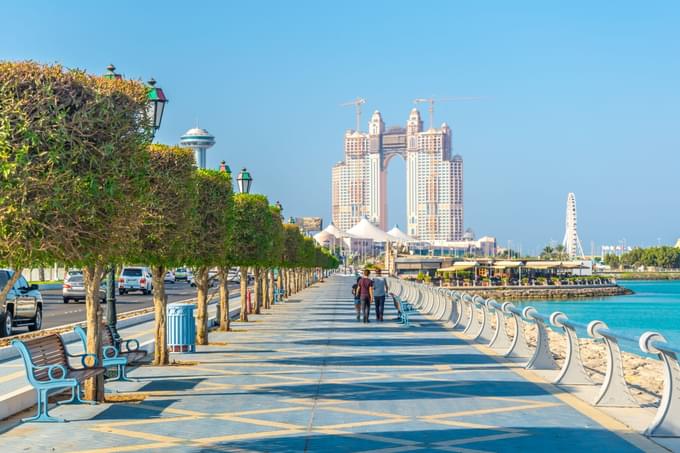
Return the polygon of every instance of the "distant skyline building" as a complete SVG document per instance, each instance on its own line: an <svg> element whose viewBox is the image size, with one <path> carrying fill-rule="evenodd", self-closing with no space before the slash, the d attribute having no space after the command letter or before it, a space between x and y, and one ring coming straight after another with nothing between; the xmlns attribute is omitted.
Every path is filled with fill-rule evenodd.
<svg viewBox="0 0 680 453"><path fill-rule="evenodd" d="M368 124L368 133L348 129L344 136L344 160L335 164L332 170L332 222L342 230L348 230L365 218L384 231L387 227L388 216L387 203L387 167L392 157L401 156L406 163L407 234L418 239L428 241L456 241L462 239L464 231L463 178L463 158L459 155L452 155L451 130L445 122L438 128L433 128L423 131L423 123L418 110L414 108L410 114L405 128L398 126L386 128L380 112L375 110Z"/></svg>
<svg viewBox="0 0 680 453"><path fill-rule="evenodd" d="M216 144L215 137L210 134L207 130L197 127L190 129L180 137L180 146L190 148L194 150L196 164L198 168L204 169L207 167L206 154L207 150Z"/></svg>
<svg viewBox="0 0 680 453"><path fill-rule="evenodd" d="M580 240L577 231L577 220L575 194L573 193L569 193L567 198L565 236L564 235L563 245L567 254L571 259L576 258L584 258L584 254Z"/></svg>

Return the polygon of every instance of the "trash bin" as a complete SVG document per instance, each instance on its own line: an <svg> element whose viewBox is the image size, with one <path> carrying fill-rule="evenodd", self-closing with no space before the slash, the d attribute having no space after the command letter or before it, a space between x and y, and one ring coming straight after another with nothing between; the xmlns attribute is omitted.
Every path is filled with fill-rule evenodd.
<svg viewBox="0 0 680 453"><path fill-rule="evenodd" d="M195 352L195 346L196 326L194 316L195 304L182 304L176 303L167 305L167 339L169 352Z"/></svg>

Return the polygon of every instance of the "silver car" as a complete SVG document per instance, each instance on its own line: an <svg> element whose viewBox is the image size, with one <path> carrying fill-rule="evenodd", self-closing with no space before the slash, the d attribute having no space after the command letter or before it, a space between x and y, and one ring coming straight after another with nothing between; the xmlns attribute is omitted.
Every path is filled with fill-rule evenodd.
<svg viewBox="0 0 680 453"><path fill-rule="evenodd" d="M24 277L21 275L14 285L9 291L5 303L0 305L0 337L13 335L15 327L22 326L27 326L30 332L42 329L42 314L43 300L37 285L28 283ZM14 273L12 269L0 269L0 288L4 288Z"/></svg>
<svg viewBox="0 0 680 453"><path fill-rule="evenodd" d="M68 303L72 301L76 302L85 300L86 296L84 284L84 279L82 273L69 273L69 274L64 281L62 293L63 293L63 303ZM103 281L99 289L100 299L104 304L106 301L106 285Z"/></svg>

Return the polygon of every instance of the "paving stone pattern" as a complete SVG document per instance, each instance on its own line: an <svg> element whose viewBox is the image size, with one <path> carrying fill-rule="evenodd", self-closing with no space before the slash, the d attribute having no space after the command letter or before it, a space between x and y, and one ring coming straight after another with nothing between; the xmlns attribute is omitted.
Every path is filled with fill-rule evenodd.
<svg viewBox="0 0 680 453"><path fill-rule="evenodd" d="M466 452L499 451L601 451L626 452L639 450L535 384L528 381L439 324L417 317L409 329L391 320L396 314L389 300L384 323L357 323L350 292L352 278L336 276L299 294L248 323L233 323L233 333L212 332L209 339L216 344L200 348L196 354L174 355L175 359L199 363L164 368L143 366L130 373L137 382L106 385L108 389L123 395L146 396L145 401L91 406L63 406L53 409L51 414L71 420L64 424L20 424L8 421L0 438L1 452L141 452L159 450L166 452L198 452L327 451L392 453L416 451Z"/></svg>

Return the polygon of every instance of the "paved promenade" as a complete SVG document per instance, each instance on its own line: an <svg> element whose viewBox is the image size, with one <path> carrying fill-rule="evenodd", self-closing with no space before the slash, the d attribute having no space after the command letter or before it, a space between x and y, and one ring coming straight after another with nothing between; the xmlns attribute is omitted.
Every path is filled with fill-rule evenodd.
<svg viewBox="0 0 680 453"><path fill-rule="evenodd" d="M141 452L161 449L166 452L354 451L391 453L417 451L467 452L498 451L604 451L627 452L655 449L654 444L628 431L605 415L567 395L556 393L555 387L535 381L528 373L499 362L452 331L417 316L411 328L404 328L390 320L396 315L389 302L384 324L356 322L350 294L351 278L336 276L297 295L263 315L252 317L253 323L233 323L233 333L210 333L211 346L199 348L199 353L175 356L185 364L162 368L144 366L130 373L138 382L106 385L119 398L130 398L128 402L90 406L64 406L53 409L52 414L72 420L65 424L19 424L11 420L3 423L0 438L1 452Z"/></svg>

